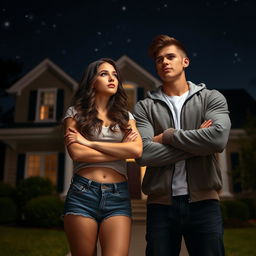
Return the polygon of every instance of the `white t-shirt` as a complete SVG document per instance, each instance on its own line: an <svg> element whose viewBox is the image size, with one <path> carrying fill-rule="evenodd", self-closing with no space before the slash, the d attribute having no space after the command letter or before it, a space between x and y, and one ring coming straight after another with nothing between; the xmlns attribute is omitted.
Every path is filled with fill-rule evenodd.
<svg viewBox="0 0 256 256"><path fill-rule="evenodd" d="M172 186L172 194L173 196L184 195L188 194L188 186L186 176L185 164L185 160L181 160L183 161L176 162L175 165L175 170L173 175ZM181 119L180 121L181 115L181 110L184 103L188 95L189 91L186 92L180 96L169 96L162 92L164 98L172 112L174 123L175 128L177 129L181 129Z"/></svg>

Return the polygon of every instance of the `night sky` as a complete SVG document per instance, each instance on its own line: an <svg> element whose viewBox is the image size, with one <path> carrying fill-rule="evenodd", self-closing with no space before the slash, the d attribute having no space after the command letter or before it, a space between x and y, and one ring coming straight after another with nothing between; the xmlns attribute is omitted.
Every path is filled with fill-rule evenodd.
<svg viewBox="0 0 256 256"><path fill-rule="evenodd" d="M256 35L255 31L256 21L256 1L242 0L232 0L220 1L216 0L200 1L164 1L160 0L150 1L137 0L75 1L5 1L1 0L0 8L0 51L0 58L12 58L23 64L23 75L45 59L49 58L77 81L79 81L84 70L89 62L102 57L110 57L116 60L125 54L145 69L157 77L153 62L147 54L148 47L153 37L159 34L167 34L181 40L188 50L191 63L187 71L187 79L196 83L205 82L208 88L225 89L232 89L245 88L256 100Z"/></svg>

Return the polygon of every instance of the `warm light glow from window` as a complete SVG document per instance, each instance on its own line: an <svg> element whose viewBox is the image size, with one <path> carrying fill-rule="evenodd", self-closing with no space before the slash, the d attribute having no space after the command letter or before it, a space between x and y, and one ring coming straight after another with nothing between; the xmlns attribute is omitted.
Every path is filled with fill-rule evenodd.
<svg viewBox="0 0 256 256"><path fill-rule="evenodd" d="M39 119L41 120L45 120L52 119L54 118L54 114L55 96L55 92L53 91L46 91L40 93L40 97L39 114Z"/></svg>
<svg viewBox="0 0 256 256"><path fill-rule="evenodd" d="M40 156L38 155L30 155L28 156L28 160L27 175L30 176L40 176Z"/></svg>
<svg viewBox="0 0 256 256"><path fill-rule="evenodd" d="M136 87L134 85L130 84L124 84L123 86L127 95L128 99L127 100L129 112L130 110L132 113L135 104L136 102Z"/></svg>
<svg viewBox="0 0 256 256"><path fill-rule="evenodd" d="M35 176L39 176L44 177L50 179L53 185L57 185L57 174L58 170L57 161L57 154L55 153L51 153L47 154L41 153L43 154L37 153L39 154L29 154L27 158L27 177Z"/></svg>
<svg viewBox="0 0 256 256"><path fill-rule="evenodd" d="M52 154L50 155L46 155L45 158L45 177L50 179L55 186L57 182L57 156L56 154Z"/></svg>

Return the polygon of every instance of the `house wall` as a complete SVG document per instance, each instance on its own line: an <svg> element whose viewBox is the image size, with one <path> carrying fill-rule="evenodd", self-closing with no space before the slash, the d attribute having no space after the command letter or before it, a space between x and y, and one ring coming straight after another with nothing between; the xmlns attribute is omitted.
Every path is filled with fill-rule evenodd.
<svg viewBox="0 0 256 256"><path fill-rule="evenodd" d="M67 86L67 85L63 79L51 70L47 70L44 72L21 91L21 94L16 96L15 117L15 122L30 122L28 121L28 117L29 99L30 91L39 89L40 88L54 88L63 89L64 91L64 111L70 103L70 99L72 98L73 94L73 90L71 86Z"/></svg>
<svg viewBox="0 0 256 256"><path fill-rule="evenodd" d="M125 65L121 70L122 79L125 81L130 81L136 84L140 87L143 87L146 94L146 91L151 90L155 88L155 86L154 82L146 77L146 76L141 74L141 73L134 69L130 66L129 65Z"/></svg>
<svg viewBox="0 0 256 256"><path fill-rule="evenodd" d="M13 186L16 186L16 177L17 159L17 155L15 150L8 146L6 147L5 156L5 166L4 179L4 183L7 183Z"/></svg>

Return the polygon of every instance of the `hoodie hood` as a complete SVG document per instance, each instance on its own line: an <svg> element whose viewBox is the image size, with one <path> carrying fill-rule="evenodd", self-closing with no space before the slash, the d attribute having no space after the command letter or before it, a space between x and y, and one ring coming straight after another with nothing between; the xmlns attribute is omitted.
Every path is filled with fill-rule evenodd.
<svg viewBox="0 0 256 256"><path fill-rule="evenodd" d="M187 99L191 97L191 96L204 89L206 89L206 85L203 83L201 83L197 85L191 82L192 81L187 81L189 85L189 93ZM157 89L152 91L148 91L147 96L152 99L155 100L162 100L163 102L162 93L162 85L157 88Z"/></svg>

